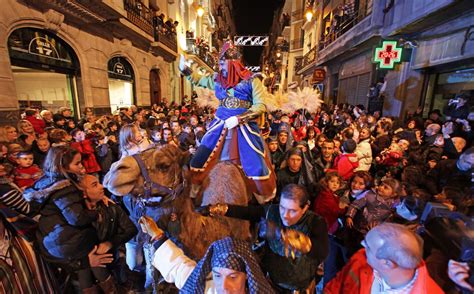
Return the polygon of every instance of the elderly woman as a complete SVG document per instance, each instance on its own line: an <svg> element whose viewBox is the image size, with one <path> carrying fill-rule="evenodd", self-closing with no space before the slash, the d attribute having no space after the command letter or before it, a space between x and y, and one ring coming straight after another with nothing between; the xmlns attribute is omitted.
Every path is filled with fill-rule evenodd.
<svg viewBox="0 0 474 294"><path fill-rule="evenodd" d="M240 240L234 240L229 237L216 241L211 245L202 259L197 264L191 259L186 256L183 251L176 246L172 241L167 239L163 231L157 227L156 223L150 218L145 216L140 219L140 223L144 232L149 234L154 242L153 245L156 249L153 259L153 264L160 272L168 283L174 283L181 293L235 293L242 294L249 293L253 294L262 293L275 293L262 272L258 265L257 260L248 244ZM212 274L212 279L207 278Z"/></svg>

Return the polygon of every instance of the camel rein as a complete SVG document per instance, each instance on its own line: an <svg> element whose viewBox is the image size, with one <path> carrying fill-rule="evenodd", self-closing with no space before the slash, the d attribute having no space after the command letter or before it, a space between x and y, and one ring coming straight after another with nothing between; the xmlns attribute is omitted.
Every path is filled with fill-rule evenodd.
<svg viewBox="0 0 474 294"><path fill-rule="evenodd" d="M186 182L183 176L183 181L173 188L167 187L153 181L149 175L148 170L140 154L136 154L132 156L136 161L140 169L142 175L144 179L144 196L143 201L146 206L160 206L166 203L173 201L183 190L185 186Z"/></svg>

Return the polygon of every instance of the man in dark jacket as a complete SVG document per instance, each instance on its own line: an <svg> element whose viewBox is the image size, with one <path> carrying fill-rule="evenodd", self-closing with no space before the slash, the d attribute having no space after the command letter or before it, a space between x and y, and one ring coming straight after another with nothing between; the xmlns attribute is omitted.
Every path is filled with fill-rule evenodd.
<svg viewBox="0 0 474 294"><path fill-rule="evenodd" d="M437 190L439 193L445 187L455 187L465 189L469 189L472 184L471 180L474 169L474 147L470 147L460 155L459 159L450 159L442 160L437 164L435 168L429 171L428 175L431 179L431 185L435 187L431 190Z"/></svg>
<svg viewBox="0 0 474 294"><path fill-rule="evenodd" d="M329 139L325 141L324 142L321 148L321 154L319 157L315 159L314 164L314 169L316 180L317 181L318 181L324 177L326 170L332 168L334 162L335 156L335 144L333 140Z"/></svg>
<svg viewBox="0 0 474 294"><path fill-rule="evenodd" d="M252 222L257 222L264 218L265 230L260 229L260 237L265 240L262 262L263 271L267 273L275 287L281 293L293 293L298 290L302 293L314 293L315 275L318 265L328 256L328 230L324 219L309 210L309 197L304 187L300 185L291 184L282 189L280 203L264 206L251 206L247 207L222 204L207 206L199 208L199 212L205 215L223 215L248 220ZM305 241L297 242L292 242L288 236L300 234L299 240L311 239L311 247L304 246ZM292 244L295 251L288 250L288 243Z"/></svg>
<svg viewBox="0 0 474 294"><path fill-rule="evenodd" d="M99 254L112 253L115 257L114 263L116 263L118 256L118 248L127 242L139 232L136 227L121 207L113 203L104 204L103 200L105 197L104 188L100 183L97 178L91 175L85 175L80 181L79 186L83 189L85 196L85 201L86 207L90 210L98 211L100 216L99 221L92 223L97 232L99 243L96 253ZM109 278L99 284L102 290L106 293L112 293L116 291L115 282L111 275Z"/></svg>

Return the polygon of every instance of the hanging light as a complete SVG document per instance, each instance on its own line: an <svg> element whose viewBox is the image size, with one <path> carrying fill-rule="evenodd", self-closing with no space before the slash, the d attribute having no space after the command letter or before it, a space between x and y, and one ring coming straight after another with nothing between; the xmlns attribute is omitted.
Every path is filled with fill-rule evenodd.
<svg viewBox="0 0 474 294"><path fill-rule="evenodd" d="M308 22L310 22L312 20L313 16L313 12L311 8L308 8L305 13L305 17Z"/></svg>
<svg viewBox="0 0 474 294"><path fill-rule="evenodd" d="M204 9L200 4L197 9L197 14L200 18L201 17L204 15L205 12Z"/></svg>
<svg viewBox="0 0 474 294"><path fill-rule="evenodd" d="M280 58L281 56L281 52L277 52L276 54L277 58Z"/></svg>

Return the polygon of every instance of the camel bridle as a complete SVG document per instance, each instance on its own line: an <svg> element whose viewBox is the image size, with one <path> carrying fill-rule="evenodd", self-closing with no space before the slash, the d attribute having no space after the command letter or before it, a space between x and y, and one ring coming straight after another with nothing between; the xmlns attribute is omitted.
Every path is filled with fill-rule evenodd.
<svg viewBox="0 0 474 294"><path fill-rule="evenodd" d="M144 179L144 204L148 206L160 206L166 203L173 201L184 189L186 182L185 178L183 176L181 182L175 183L174 187L168 187L160 184L153 181L149 175L148 169L145 164L140 154L136 154L132 156L135 160L139 166L141 174ZM175 175L175 179L177 179L179 175Z"/></svg>

